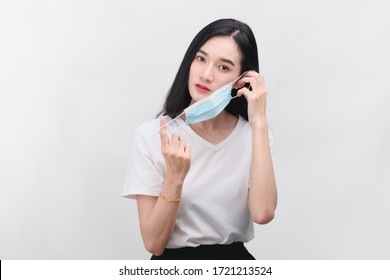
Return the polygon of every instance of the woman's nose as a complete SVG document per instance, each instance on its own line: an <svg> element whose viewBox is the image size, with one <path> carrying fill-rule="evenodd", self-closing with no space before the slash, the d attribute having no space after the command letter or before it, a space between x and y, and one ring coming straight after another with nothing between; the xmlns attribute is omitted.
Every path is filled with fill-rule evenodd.
<svg viewBox="0 0 390 280"><path fill-rule="evenodd" d="M213 81L213 76L214 76L213 72L212 67L205 67L201 73L201 78L202 80L207 82L209 83Z"/></svg>

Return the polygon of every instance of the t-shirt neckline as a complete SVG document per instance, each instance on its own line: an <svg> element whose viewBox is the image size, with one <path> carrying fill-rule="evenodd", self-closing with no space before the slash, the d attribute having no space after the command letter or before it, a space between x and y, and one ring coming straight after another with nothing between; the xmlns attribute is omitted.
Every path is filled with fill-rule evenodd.
<svg viewBox="0 0 390 280"><path fill-rule="evenodd" d="M185 124L185 121L180 118L178 118L181 125L184 125L184 129L199 142L203 145L212 150L217 151L229 144L229 143L237 134L243 126L245 122L243 118L239 115L238 120L232 132L223 140L217 144L213 144L209 142L202 137L193 130L192 129L189 125Z"/></svg>

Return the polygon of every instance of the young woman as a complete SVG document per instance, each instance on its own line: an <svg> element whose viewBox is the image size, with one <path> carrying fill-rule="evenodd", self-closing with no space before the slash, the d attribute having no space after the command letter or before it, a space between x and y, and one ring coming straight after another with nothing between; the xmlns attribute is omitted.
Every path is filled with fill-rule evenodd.
<svg viewBox="0 0 390 280"><path fill-rule="evenodd" d="M222 19L211 23L202 29L193 40L186 53L167 97L159 118L145 123L136 129L133 151L129 164L123 195L137 200L140 228L146 250L153 254L151 259L255 259L242 244L254 238L253 222L265 225L273 219L277 201L277 193L270 148L270 138L266 116L266 106L267 90L263 78L259 73L257 47L253 33L247 25L234 19ZM236 80L241 74L245 74L233 86L232 94L238 97L232 99L225 109L214 117L200 122L186 123L186 114L182 114L183 110L203 99L227 84ZM215 106L208 99L206 107Z"/></svg>

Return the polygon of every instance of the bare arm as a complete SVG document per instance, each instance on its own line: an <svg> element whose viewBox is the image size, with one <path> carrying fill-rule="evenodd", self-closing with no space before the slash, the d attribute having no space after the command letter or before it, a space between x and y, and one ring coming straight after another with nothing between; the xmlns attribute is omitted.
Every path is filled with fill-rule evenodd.
<svg viewBox="0 0 390 280"><path fill-rule="evenodd" d="M269 143L268 126L252 127L252 161L251 180L248 200L249 208L253 221L259 224L265 224L269 222L274 218L274 214L277 204L277 192L275 179Z"/></svg>
<svg viewBox="0 0 390 280"><path fill-rule="evenodd" d="M170 202L166 199L151 196L137 195L137 201L140 227L142 236L146 250L155 255L161 255L170 239L175 225L179 202ZM184 180L190 168L191 148L184 139L181 139L179 134L175 133L172 135L172 139L169 139L165 126L160 131L162 153L166 162L167 170L163 186L161 192L164 196L171 198L180 198ZM161 126L165 124L165 118L161 116Z"/></svg>
<svg viewBox="0 0 390 280"><path fill-rule="evenodd" d="M246 83L250 83L252 90L243 88L238 91L238 96L244 95L248 102L248 117L252 132L252 160L251 179L248 200L249 210L253 221L259 224L265 224L269 222L273 219L275 210L277 205L277 190L271 155L269 142L268 127L266 119L266 100L268 94L265 85L263 77L254 71L249 71L237 84L238 88Z"/></svg>

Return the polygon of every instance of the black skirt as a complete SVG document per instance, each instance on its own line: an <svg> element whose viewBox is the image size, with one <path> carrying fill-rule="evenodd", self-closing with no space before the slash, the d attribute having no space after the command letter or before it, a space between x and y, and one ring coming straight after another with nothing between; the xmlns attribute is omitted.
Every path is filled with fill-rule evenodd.
<svg viewBox="0 0 390 280"><path fill-rule="evenodd" d="M248 251L244 246L243 242L236 242L226 245L201 245L197 247L188 247L173 249L165 249L162 255L158 256L152 255L151 260L256 260Z"/></svg>

